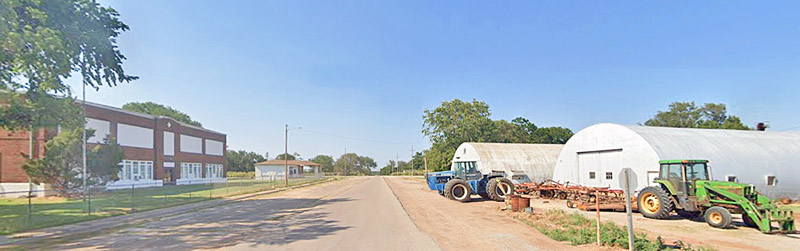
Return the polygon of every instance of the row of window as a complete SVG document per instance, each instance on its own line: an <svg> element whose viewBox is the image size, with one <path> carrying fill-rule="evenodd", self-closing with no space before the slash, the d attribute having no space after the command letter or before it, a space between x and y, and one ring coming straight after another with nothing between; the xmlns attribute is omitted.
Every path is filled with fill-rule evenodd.
<svg viewBox="0 0 800 251"><path fill-rule="evenodd" d="M765 177L765 181L767 186L775 186L777 185L777 181L776 176L772 175L768 175L766 176ZM738 182L738 180L737 176L733 175L726 175L726 180L730 182ZM605 175L605 179L609 180L613 179L613 173L611 172L606 172ZM589 172L589 179L596 179L596 173L594 172ZM701 174L705 176L705 173ZM698 176L697 174L694 175Z"/></svg>
<svg viewBox="0 0 800 251"><path fill-rule="evenodd" d="M181 163L181 170L180 174L182 179L198 179L203 178L203 175L201 167L201 163ZM223 178L223 164L205 164L205 169L206 173L205 178Z"/></svg>
<svg viewBox="0 0 800 251"><path fill-rule="evenodd" d="M151 161L123 160L119 165L120 169L118 176L120 180L131 180L135 181L142 180L153 180L153 162ZM196 179L203 178L203 175L201 167L201 163L181 163L181 178L188 179ZM223 164L205 164L206 172L206 178L223 178Z"/></svg>
<svg viewBox="0 0 800 251"><path fill-rule="evenodd" d="M606 172L605 174L605 178L608 180L613 179L613 173L611 172ZM589 179L596 179L596 173L594 172L589 172Z"/></svg>

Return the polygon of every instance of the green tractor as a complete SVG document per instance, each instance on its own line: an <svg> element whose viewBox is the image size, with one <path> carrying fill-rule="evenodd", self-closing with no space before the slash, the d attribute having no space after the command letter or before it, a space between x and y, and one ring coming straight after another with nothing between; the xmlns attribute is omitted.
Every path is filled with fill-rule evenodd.
<svg viewBox="0 0 800 251"><path fill-rule="evenodd" d="M710 175L706 160L660 160L660 176L654 181L658 186L647 187L640 191L637 198L637 204L639 212L648 218L663 219L669 217L673 209L679 215L686 218L694 219L702 216L709 225L719 228L729 228L732 221L732 214L742 214L742 219L746 225L756 228L765 233L779 232L784 233L795 232L793 211L780 209L776 204L767 197L758 193L753 185L730 182L710 180ZM772 222L778 223L777 231L773 231Z"/></svg>

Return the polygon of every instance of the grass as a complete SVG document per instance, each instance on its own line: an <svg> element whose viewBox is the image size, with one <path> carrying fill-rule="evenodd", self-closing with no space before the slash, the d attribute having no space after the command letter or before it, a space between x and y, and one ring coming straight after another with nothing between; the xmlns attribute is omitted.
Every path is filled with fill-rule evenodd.
<svg viewBox="0 0 800 251"><path fill-rule="evenodd" d="M0 199L0 235L6 235L22 231L62 225L113 216L129 214L133 212L150 210L192 203L242 194L257 192L283 186L283 181L230 180L226 183L173 186L147 188L135 188L132 193L131 189L109 190L98 191L92 195L91 200L85 201L81 198L46 197L42 198L31 198L31 214L28 215L29 206L27 198L12 199L6 198ZM320 179L309 177L290 180L290 186L298 185L312 182ZM91 203L91 214L86 212Z"/></svg>
<svg viewBox="0 0 800 251"><path fill-rule="evenodd" d="M574 245L582 245L596 243L597 239L596 228L596 221L588 218L579 213L575 213L569 214L562 210L553 209L546 212L539 217L517 217L521 221L532 226L550 238L557 241L568 242ZM644 233L636 233L634 239L634 250L714 250L706 247L694 247L678 241L672 245L665 245L660 237L650 240ZM618 226L612 222L605 222L600 224L601 234L600 233L601 244L605 246L624 248L628 248L628 238L627 227L622 227Z"/></svg>

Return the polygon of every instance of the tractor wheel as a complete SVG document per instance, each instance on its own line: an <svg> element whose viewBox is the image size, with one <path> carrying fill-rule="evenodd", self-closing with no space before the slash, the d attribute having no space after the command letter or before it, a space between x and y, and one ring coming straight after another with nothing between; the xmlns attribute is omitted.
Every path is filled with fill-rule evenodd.
<svg viewBox="0 0 800 251"><path fill-rule="evenodd" d="M489 180L487 185L486 192L489 198L489 199L497 201L504 201L506 194L504 191L508 192L509 194L513 194L513 187L514 189L513 183L509 180L505 178L496 178Z"/></svg>
<svg viewBox="0 0 800 251"><path fill-rule="evenodd" d="M746 213L743 213L742 216L743 221L745 225L750 226L748 227L758 228L758 226L755 221L750 218Z"/></svg>
<svg viewBox="0 0 800 251"><path fill-rule="evenodd" d="M459 179L452 179L445 184L444 192L446 197L449 199L454 200L461 202L470 202L471 190L470 185L466 181Z"/></svg>
<svg viewBox="0 0 800 251"><path fill-rule="evenodd" d="M699 212L694 212L682 210L676 210L676 213L680 216L687 219L693 220L698 219L701 215L703 213Z"/></svg>
<svg viewBox="0 0 800 251"><path fill-rule="evenodd" d="M725 208L717 206L713 206L705 211L705 215L704 217L706 222L713 227L717 228L721 228L725 229L730 227L732 220L732 216L729 211Z"/></svg>
<svg viewBox="0 0 800 251"><path fill-rule="evenodd" d="M565 200L567 197L567 193L565 192L560 192L557 194L557 198L563 200Z"/></svg>
<svg viewBox="0 0 800 251"><path fill-rule="evenodd" d="M639 197L637 199L637 203L639 211L642 215L648 218L661 219L667 218L673 209L672 201L665 191L659 187L646 187L639 193Z"/></svg>

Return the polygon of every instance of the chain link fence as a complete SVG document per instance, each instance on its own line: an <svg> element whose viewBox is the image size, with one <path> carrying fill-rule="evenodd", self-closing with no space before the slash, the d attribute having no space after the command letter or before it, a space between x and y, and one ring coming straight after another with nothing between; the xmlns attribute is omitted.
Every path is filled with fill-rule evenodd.
<svg viewBox="0 0 800 251"><path fill-rule="evenodd" d="M112 216L129 214L137 212L180 205L184 204L269 190L285 187L285 181L283 176L276 176L261 180L249 178L234 178L222 179L215 183L202 180L189 181L181 182L181 185L162 185L161 181L152 183L140 182L130 185L110 185L103 187L94 187L88 188L84 196L65 197L61 194L71 194L57 190L37 190L33 185L28 191L8 192L0 192L0 235L8 234L28 230L61 225ZM293 186L317 182L334 178L320 174L310 174L300 177L293 177L289 179L289 187Z"/></svg>

